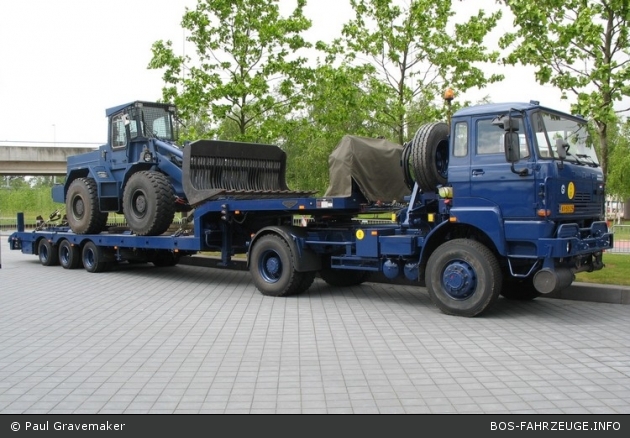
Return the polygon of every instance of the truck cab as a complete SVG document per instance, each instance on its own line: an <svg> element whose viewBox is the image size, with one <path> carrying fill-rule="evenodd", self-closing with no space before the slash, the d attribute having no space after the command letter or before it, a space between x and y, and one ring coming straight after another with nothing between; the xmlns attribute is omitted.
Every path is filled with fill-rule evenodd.
<svg viewBox="0 0 630 438"><path fill-rule="evenodd" d="M604 221L605 193L603 175L589 133L586 120L530 102L481 105L462 109L453 115L450 130L451 146L448 167L448 185L453 188L449 221L466 225L475 230L499 256L508 288L525 282L532 292L547 293L560 290L570 285L576 272L602 269L602 251L589 251L594 248L608 248L613 243ZM596 244L586 244L583 239L602 239Z"/></svg>

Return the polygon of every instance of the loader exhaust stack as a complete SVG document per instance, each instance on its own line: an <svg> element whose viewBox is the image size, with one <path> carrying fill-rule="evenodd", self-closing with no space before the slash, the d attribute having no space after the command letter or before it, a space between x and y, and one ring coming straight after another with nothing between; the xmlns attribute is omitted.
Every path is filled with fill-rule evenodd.
<svg viewBox="0 0 630 438"><path fill-rule="evenodd" d="M183 173L183 188L190 205L197 205L204 201L229 197L235 199L255 199L285 197L306 197L316 193L311 191L290 191L285 183L286 153L276 145L268 145L222 141L200 140L187 145L184 150Z"/></svg>

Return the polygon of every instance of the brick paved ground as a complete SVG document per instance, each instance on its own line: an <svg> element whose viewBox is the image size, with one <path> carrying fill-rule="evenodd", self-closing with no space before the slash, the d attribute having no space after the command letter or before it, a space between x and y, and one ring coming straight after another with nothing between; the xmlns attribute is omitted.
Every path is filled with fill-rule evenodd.
<svg viewBox="0 0 630 438"><path fill-rule="evenodd" d="M307 294L286 298L264 297L255 290L248 273L182 265L160 269L147 265L121 265L113 272L98 274L40 266L37 257L10 250L3 235L0 276L0 414L31 413L545 413L630 413L630 306L543 298L525 304L502 299L482 317L470 319L442 315L431 303L424 289L410 286L371 283L344 289L331 287L318 279Z"/></svg>

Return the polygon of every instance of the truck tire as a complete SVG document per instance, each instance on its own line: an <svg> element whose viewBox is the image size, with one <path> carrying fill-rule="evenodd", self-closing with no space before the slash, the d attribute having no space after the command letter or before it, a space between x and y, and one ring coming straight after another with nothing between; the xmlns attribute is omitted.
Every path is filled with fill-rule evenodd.
<svg viewBox="0 0 630 438"><path fill-rule="evenodd" d="M76 269L82 266L81 252L80 247L76 245L71 244L69 241L64 239L59 243L58 254L59 262L61 266L65 269Z"/></svg>
<svg viewBox="0 0 630 438"><path fill-rule="evenodd" d="M298 272L297 274L302 276L299 284L293 292L293 295L301 294L309 289L313 283L317 272L311 271L309 272Z"/></svg>
<svg viewBox="0 0 630 438"><path fill-rule="evenodd" d="M505 298L509 300L526 301L530 301L540 296L542 294L536 290L533 284L533 277L522 279L512 278L508 279L504 277L501 295Z"/></svg>
<svg viewBox="0 0 630 438"><path fill-rule="evenodd" d="M449 128L447 124L442 122L438 122L423 125L419 128L411 142L411 163L416 182L424 192L434 192L438 185L443 185L447 183L449 150L448 138L449 134Z"/></svg>
<svg viewBox="0 0 630 438"><path fill-rule="evenodd" d="M99 207L97 186L95 180L91 178L76 178L70 185L66 197L66 217L69 225L72 231L77 234L97 234L104 230L106 226L109 213L100 211Z"/></svg>
<svg viewBox="0 0 630 438"><path fill-rule="evenodd" d="M45 238L41 238L38 242L38 254L40 262L43 266L54 266L59 264L59 260L58 255L57 248Z"/></svg>
<svg viewBox="0 0 630 438"><path fill-rule="evenodd" d="M123 212L129 228L137 235L159 235L165 232L172 223L175 215L174 191L167 177L158 171L140 171L130 177L125 187L123 197Z"/></svg>
<svg viewBox="0 0 630 438"><path fill-rule="evenodd" d="M470 317L476 316L491 306L498 298L502 284L502 275L499 263L493 253L481 243L470 239L456 239L446 242L437 248L429 258L426 270L426 284L432 301L442 312L450 315Z"/></svg>
<svg viewBox="0 0 630 438"><path fill-rule="evenodd" d="M328 267L321 270L319 274L322 279L328 284L332 286L343 287L358 285L366 281L369 275L369 271L364 271L340 269L333 269Z"/></svg>
<svg viewBox="0 0 630 438"><path fill-rule="evenodd" d="M103 248L100 247L90 241L85 244L83 248L81 257L83 265L86 271L93 273L103 272L108 270L111 266L111 264L105 256Z"/></svg>
<svg viewBox="0 0 630 438"><path fill-rule="evenodd" d="M310 274L304 273L296 272L294 268L295 264L293 255L288 244L279 235L266 235L259 238L255 243L251 252L249 270L256 288L264 295L271 296L286 296L301 292L305 290L306 282L303 274Z"/></svg>

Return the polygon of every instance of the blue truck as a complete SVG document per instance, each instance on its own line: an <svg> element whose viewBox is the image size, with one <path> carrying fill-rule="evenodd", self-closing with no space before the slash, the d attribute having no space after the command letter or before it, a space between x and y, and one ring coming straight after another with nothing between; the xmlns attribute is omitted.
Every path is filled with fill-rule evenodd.
<svg viewBox="0 0 630 438"><path fill-rule="evenodd" d="M93 152L69 157L66 182L52 188L53 200L65 204L65 219L25 232L23 215L18 215L18 230L9 237L10 248L38 256L42 265L102 272L122 262L148 262L160 267L177 265L181 258L204 252L220 252L221 266L229 267L237 254L246 254L248 269L258 290L265 295L284 296L306 292L317 275L333 287L359 285L376 272L390 279L405 278L427 288L433 303L445 314L470 317L480 314L500 298L528 300L569 287L578 273L603 269L602 252L613 247L613 238L604 219L605 193L604 177L591 142L586 120L530 102L476 105L456 111L448 122L424 124L404 147L381 140L350 137L357 144L342 161L343 167L331 168L331 188L319 198L313 192L290 190L285 183L286 153L278 146L203 139L178 147L174 107L167 104L137 101L106 110L109 121L108 142ZM392 223L372 225L355 220L358 214L386 209L393 211ZM108 227L108 213L124 214L126 227ZM377 142L385 142L371 155L364 152ZM183 218L180 227L172 227L176 212ZM295 222L296 215L309 220ZM400 194L401 183L408 192Z"/></svg>

